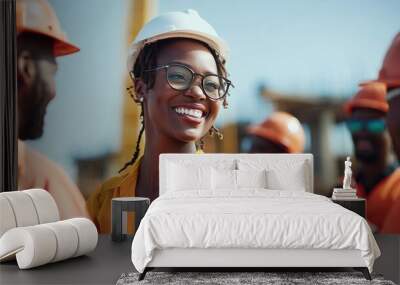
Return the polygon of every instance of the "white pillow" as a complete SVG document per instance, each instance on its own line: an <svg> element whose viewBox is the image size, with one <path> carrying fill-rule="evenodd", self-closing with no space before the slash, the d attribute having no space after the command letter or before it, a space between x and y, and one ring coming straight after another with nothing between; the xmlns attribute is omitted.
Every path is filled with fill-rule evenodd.
<svg viewBox="0 0 400 285"><path fill-rule="evenodd" d="M198 189L203 190L208 190L212 189L212 178L211 180L212 172L211 167L206 167L191 165L185 165L181 164L169 163L168 166L168 170L167 187L168 191L181 191Z"/></svg>
<svg viewBox="0 0 400 285"><path fill-rule="evenodd" d="M264 168L263 170L236 170L237 187L240 189L243 188L267 188L267 172Z"/></svg>
<svg viewBox="0 0 400 285"><path fill-rule="evenodd" d="M215 190L235 190L237 189L236 170L230 169L222 169L212 168L212 180L213 184L212 188Z"/></svg>
<svg viewBox="0 0 400 285"><path fill-rule="evenodd" d="M262 169L266 169L267 189L276 190L305 191L311 187L309 179L310 165L308 160L288 159L264 159L261 158L257 159L240 159L238 162L238 166L240 170L248 170L252 171Z"/></svg>
<svg viewBox="0 0 400 285"><path fill-rule="evenodd" d="M307 186L306 180L306 176L304 164L303 165L295 167L289 171L280 170L274 169L269 169L267 172L267 181L268 181L267 185L268 189L277 190L301 191L306 191L305 187Z"/></svg>

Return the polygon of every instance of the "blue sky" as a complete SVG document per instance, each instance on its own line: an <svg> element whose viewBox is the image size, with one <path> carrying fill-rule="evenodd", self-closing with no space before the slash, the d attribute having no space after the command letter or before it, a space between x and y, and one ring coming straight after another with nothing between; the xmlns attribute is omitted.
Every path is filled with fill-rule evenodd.
<svg viewBox="0 0 400 285"><path fill-rule="evenodd" d="M188 8L194 8L217 29L218 33L229 42L232 51L229 69L237 88L232 92L233 110L226 116L232 119L260 120L267 114L260 108L256 114L249 112L258 106L266 107L262 104L257 105L257 88L262 84L281 92L300 93L311 96L339 96L348 97L356 90L358 82L375 77L388 44L400 28L398 14L400 10L400 1L365 1L323 0L296 1L292 0L274 1L193 1L172 0L159 2L159 12Z"/></svg>
<svg viewBox="0 0 400 285"><path fill-rule="evenodd" d="M236 87L231 93L229 110L223 110L218 122L222 124L229 121L244 120L258 122L271 112L271 107L259 97L258 88L263 85L280 92L295 93L311 96L332 96L349 97L356 89L359 82L376 76L385 52L395 34L400 30L399 21L400 1L390 0L381 1L369 0L315 0L245 1L223 0L216 1L172 0L159 0L158 13L189 8L196 9L230 45L231 53L228 68ZM119 149L122 96L126 96L123 90L123 79L125 75L125 54L126 50L125 33L126 17L131 16L126 0L51 0L62 25L71 40L82 48L78 54L58 59L59 69L57 76L57 97L48 107L44 136L33 145L66 168L71 175L75 177L74 157L98 155Z"/></svg>

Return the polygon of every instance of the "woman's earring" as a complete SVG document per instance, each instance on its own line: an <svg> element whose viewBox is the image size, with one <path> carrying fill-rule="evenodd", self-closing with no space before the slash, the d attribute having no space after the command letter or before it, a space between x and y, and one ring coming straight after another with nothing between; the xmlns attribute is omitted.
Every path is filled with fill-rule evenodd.
<svg viewBox="0 0 400 285"><path fill-rule="evenodd" d="M223 140L223 135L220 131L219 129L218 129L214 126L212 126L209 131L209 135L212 136L217 135L217 136L219 140ZM203 137L198 141L196 143L196 149L199 150L203 151L205 146L204 137Z"/></svg>
<svg viewBox="0 0 400 285"><path fill-rule="evenodd" d="M132 86L128 87L126 89L129 95L134 101L134 102L139 104L144 102L142 97L138 98L134 91L134 87Z"/></svg>
<svg viewBox="0 0 400 285"><path fill-rule="evenodd" d="M223 140L223 135L221 131L214 126L213 125L209 131L209 134L212 136L217 135L217 136L219 140Z"/></svg>

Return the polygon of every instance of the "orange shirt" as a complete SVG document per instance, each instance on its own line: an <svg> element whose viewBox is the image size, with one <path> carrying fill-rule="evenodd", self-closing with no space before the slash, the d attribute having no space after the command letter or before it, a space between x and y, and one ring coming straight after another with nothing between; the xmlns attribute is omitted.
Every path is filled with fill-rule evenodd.
<svg viewBox="0 0 400 285"><path fill-rule="evenodd" d="M391 175L393 176L392 181L393 179L393 189L397 189L393 195L393 204L390 208L387 215L382 228L382 233L391 234L400 234L400 179L400 168L399 168Z"/></svg>
<svg viewBox="0 0 400 285"><path fill-rule="evenodd" d="M47 191L51 194L55 201L59 210L61 220L76 217L89 217L88 213L86 209L85 200L82 194L75 184L60 166L50 160L45 156L29 147L23 142L18 139L18 189L22 190L34 188L40 188Z"/></svg>
<svg viewBox="0 0 400 285"><path fill-rule="evenodd" d="M357 195L366 198L367 204L367 220L376 226L380 232L386 232L394 226L393 223L400 220L400 213L396 214L396 209L400 207L398 204L400 203L400 168L397 168L393 173L385 178L377 184L371 192L367 195L360 185L357 188ZM400 234L400 230L396 232Z"/></svg>

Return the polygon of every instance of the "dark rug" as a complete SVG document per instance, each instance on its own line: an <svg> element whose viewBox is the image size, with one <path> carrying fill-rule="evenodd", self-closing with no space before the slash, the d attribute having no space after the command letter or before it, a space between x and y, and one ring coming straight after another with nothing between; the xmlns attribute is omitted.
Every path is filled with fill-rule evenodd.
<svg viewBox="0 0 400 285"><path fill-rule="evenodd" d="M138 281L139 273L132 273L122 274L116 285L147 284L155 284L159 285L168 284L176 285L197 284L221 284L225 285L240 284L282 284L286 285L299 284L326 284L331 285L336 284L340 285L347 284L386 284L394 285L393 281L384 280L382 276L372 274L372 281L366 280L361 272L155 272L149 271L144 280Z"/></svg>

